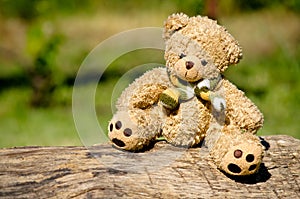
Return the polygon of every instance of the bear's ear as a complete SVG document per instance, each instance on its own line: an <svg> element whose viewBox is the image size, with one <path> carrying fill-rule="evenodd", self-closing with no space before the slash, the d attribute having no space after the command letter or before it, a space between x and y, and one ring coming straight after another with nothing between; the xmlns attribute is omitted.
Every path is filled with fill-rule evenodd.
<svg viewBox="0 0 300 199"><path fill-rule="evenodd" d="M164 26L164 32L163 37L165 40L169 39L172 34L178 30L184 27L188 24L189 18L190 17L185 14L181 13L177 13L169 16L167 20L165 21Z"/></svg>

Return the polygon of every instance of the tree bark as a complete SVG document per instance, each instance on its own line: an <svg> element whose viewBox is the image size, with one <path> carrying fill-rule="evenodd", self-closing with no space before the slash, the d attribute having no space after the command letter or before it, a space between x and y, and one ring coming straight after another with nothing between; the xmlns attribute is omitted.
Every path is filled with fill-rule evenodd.
<svg viewBox="0 0 300 199"><path fill-rule="evenodd" d="M139 153L131 153L115 149L108 144L103 144L86 148L87 147L21 147L5 149L0 149L0 198L300 198L300 160L300 140L287 136L262 136L262 142L266 148L266 152L262 166L258 173L250 177L240 178L228 176L216 169L205 148L195 148L187 149L175 147L159 141L151 150Z"/></svg>

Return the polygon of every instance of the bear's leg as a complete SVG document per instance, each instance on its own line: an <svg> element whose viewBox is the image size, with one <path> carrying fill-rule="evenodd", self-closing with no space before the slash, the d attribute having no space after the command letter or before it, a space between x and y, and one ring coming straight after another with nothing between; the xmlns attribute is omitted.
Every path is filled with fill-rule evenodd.
<svg viewBox="0 0 300 199"><path fill-rule="evenodd" d="M164 121L162 127L162 133L166 140L170 143L177 146L190 147L197 145L199 145L205 136L211 117L210 110L206 107L196 98L192 98L191 100L181 103L178 110L168 115Z"/></svg>

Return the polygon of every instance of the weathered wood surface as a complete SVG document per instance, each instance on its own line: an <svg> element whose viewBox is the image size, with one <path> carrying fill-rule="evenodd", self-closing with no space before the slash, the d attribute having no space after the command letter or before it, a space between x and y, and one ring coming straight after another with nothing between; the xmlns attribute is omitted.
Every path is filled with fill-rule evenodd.
<svg viewBox="0 0 300 199"><path fill-rule="evenodd" d="M300 153L300 140L287 136L266 136L264 144L268 149L265 156L263 165L259 173L249 178L231 178L218 171L210 160L205 149L196 148L188 149L176 148L162 142L156 144L153 150L142 153L130 153L117 150L106 144L89 148L81 147L26 147L6 149L0 149L0 198L121 198L244 198L300 198L300 163L299 159Z"/></svg>

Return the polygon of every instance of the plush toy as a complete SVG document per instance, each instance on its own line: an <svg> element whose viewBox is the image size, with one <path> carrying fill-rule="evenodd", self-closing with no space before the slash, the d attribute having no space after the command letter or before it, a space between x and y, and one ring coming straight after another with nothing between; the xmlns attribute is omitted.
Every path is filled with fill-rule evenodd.
<svg viewBox="0 0 300 199"><path fill-rule="evenodd" d="M136 151L143 149L151 144L159 136L163 135L168 142L174 145L190 147L198 145L205 139L205 144L208 148L211 156L218 168L231 175L247 175L255 173L258 169L262 159L263 151L259 138L254 135L263 123L263 116L255 105L239 90L221 75L229 65L238 63L242 55L241 50L236 40L228 33L224 27L218 25L215 21L199 16L190 18L183 14L172 14L165 23L164 38L166 42L165 56L167 69L161 68L153 69L134 81L121 95L117 104L117 111L110 122L109 127L109 136L114 146L125 150Z"/></svg>

